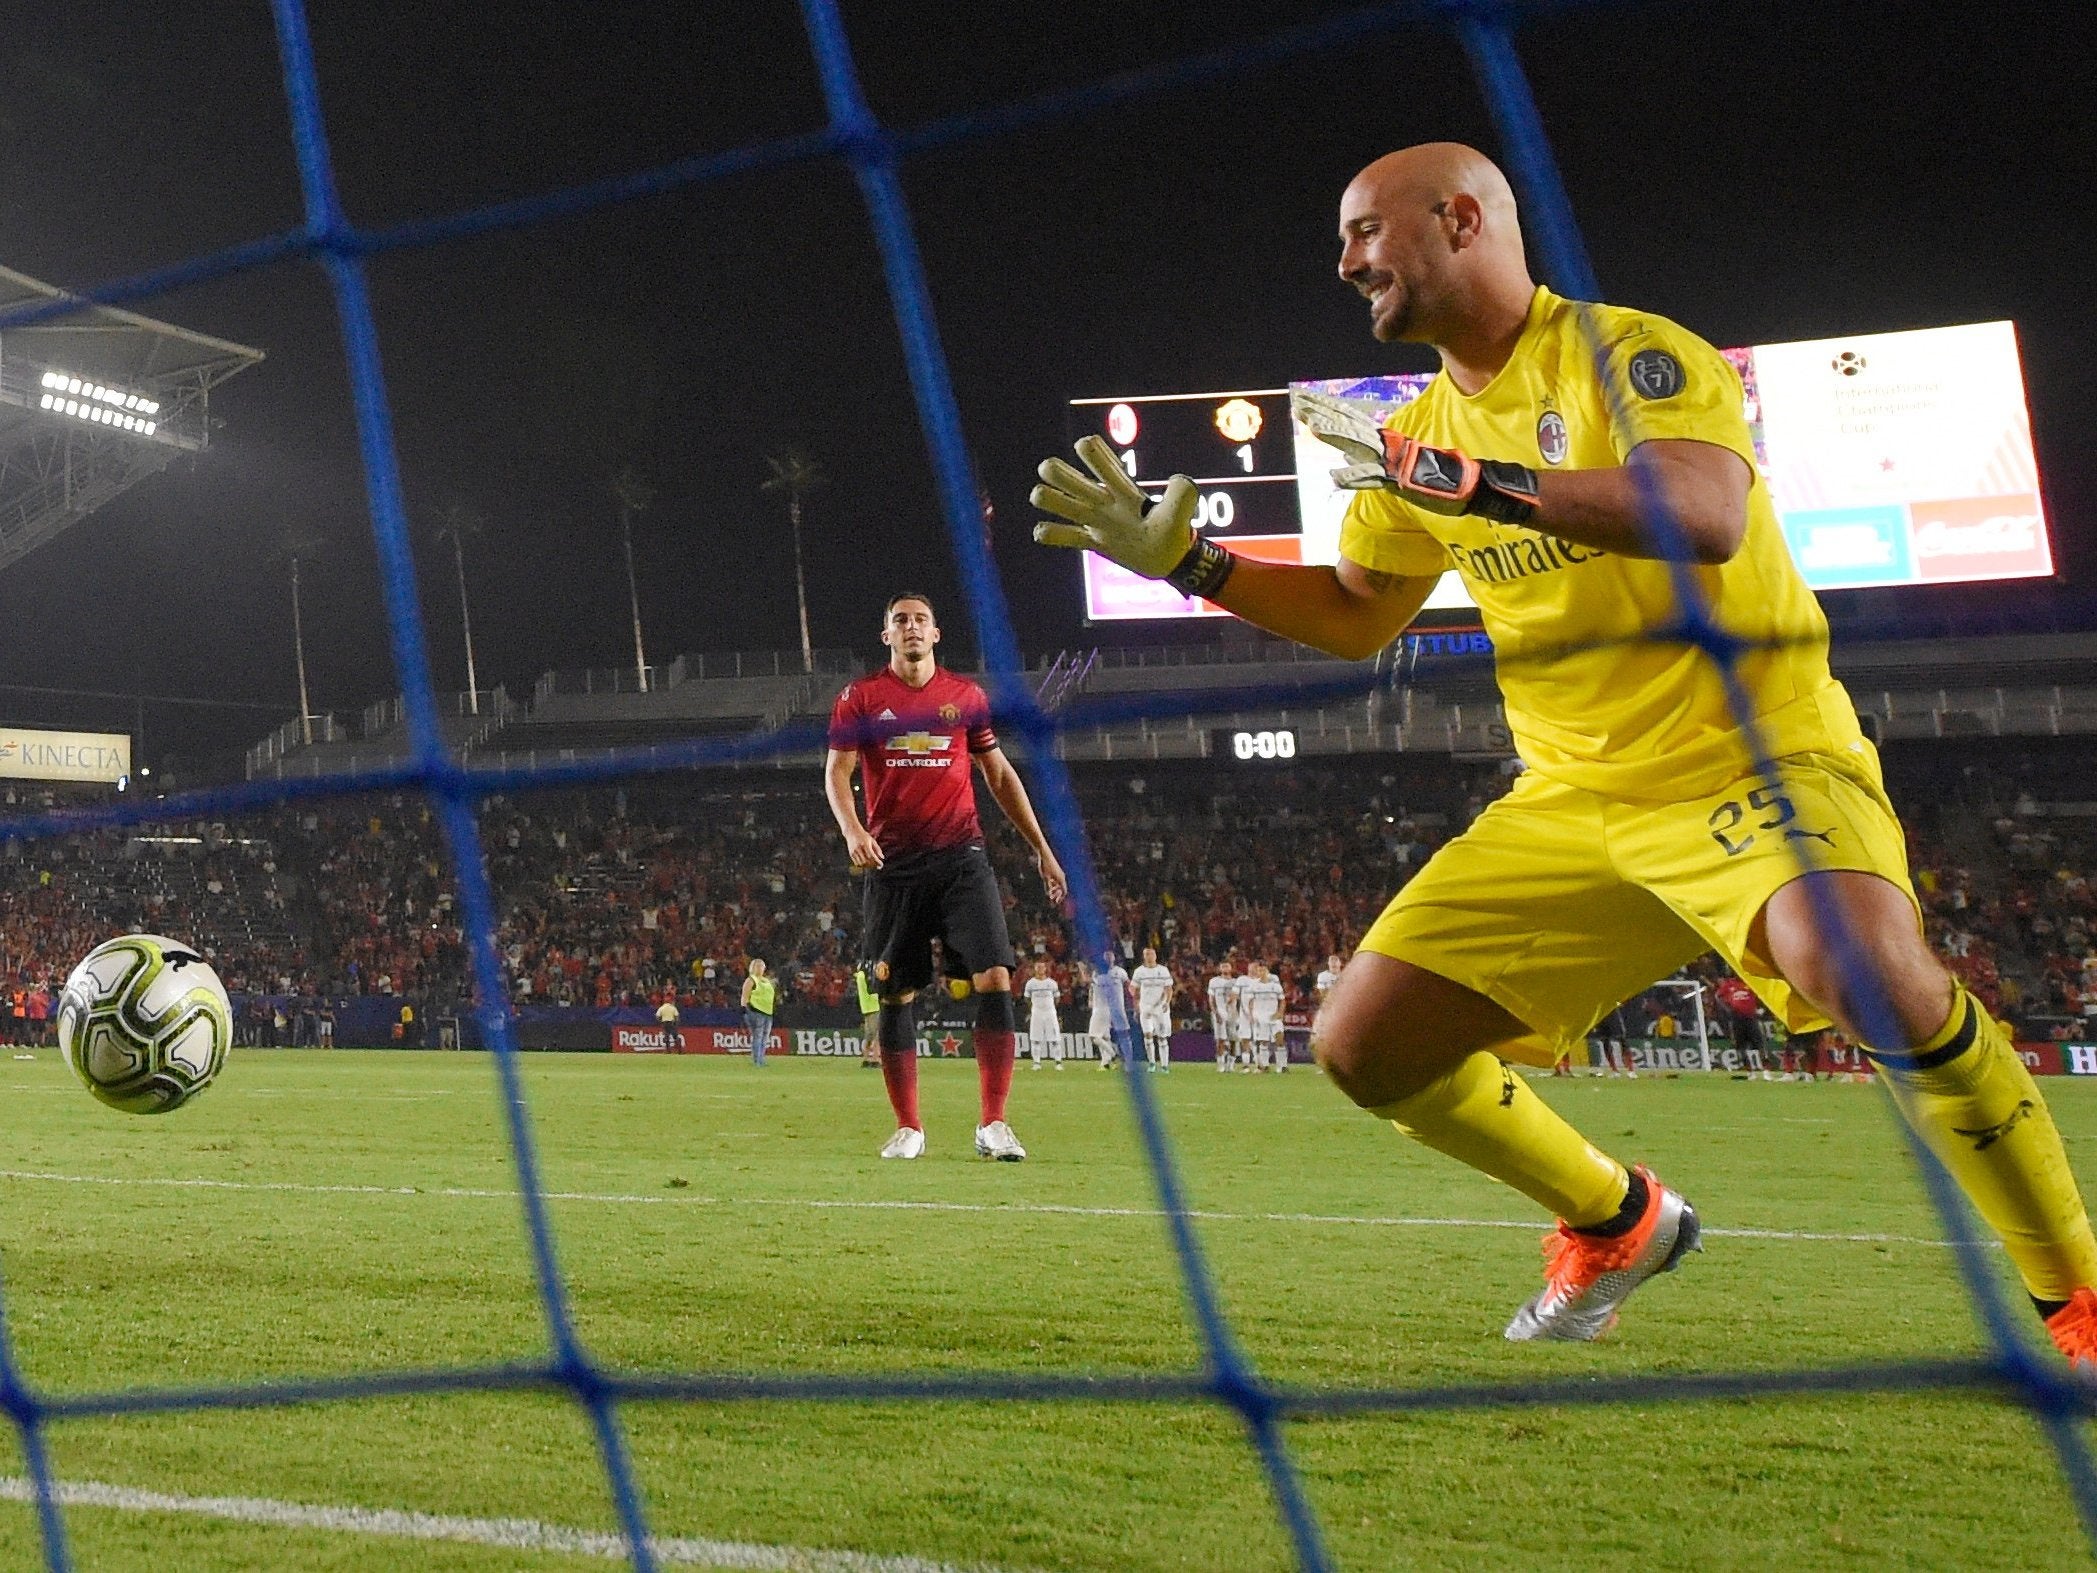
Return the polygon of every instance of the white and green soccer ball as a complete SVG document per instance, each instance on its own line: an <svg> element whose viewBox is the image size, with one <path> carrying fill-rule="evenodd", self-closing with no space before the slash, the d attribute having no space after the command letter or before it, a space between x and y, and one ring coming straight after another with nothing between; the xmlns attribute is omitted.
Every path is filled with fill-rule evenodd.
<svg viewBox="0 0 2097 1573"><path fill-rule="evenodd" d="M232 1036L230 1001L221 981L199 953L176 941L156 935L134 934L112 939L95 948L75 967L62 990L57 1017L57 1036L64 1060L97 1099L130 1113L165 1113L189 1101L209 1085L223 1067Z"/></svg>

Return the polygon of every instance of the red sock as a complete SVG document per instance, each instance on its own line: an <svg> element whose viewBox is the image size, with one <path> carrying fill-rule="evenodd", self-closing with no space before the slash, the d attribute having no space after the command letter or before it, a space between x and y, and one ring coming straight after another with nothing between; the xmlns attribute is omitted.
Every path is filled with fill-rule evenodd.
<svg viewBox="0 0 2097 1573"><path fill-rule="evenodd" d="M1004 1119L1006 1103L1016 1062L1016 1034L1009 1030L978 1027L973 1032L974 1049L979 1072L981 1124L986 1125Z"/></svg>
<svg viewBox="0 0 2097 1573"><path fill-rule="evenodd" d="M923 1130L919 1112L917 1056L914 1049L894 1050L883 1048L881 1052L881 1066L885 1083L899 1126Z"/></svg>

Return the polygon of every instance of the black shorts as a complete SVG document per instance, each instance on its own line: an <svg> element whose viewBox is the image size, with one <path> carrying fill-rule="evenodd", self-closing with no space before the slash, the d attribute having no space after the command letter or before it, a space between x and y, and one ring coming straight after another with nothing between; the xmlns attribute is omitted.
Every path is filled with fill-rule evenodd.
<svg viewBox="0 0 2097 1573"><path fill-rule="evenodd" d="M861 952L879 994L920 991L933 981L931 942L937 937L944 947L949 974L969 977L997 967L1012 968L1017 962L1009 940L1000 888L983 848L972 846L933 856L898 874L879 869L867 876Z"/></svg>

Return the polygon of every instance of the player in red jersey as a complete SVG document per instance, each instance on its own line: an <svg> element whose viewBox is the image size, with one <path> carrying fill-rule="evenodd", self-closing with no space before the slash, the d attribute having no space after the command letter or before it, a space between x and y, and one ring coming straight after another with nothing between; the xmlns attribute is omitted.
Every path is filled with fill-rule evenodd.
<svg viewBox="0 0 2097 1573"><path fill-rule="evenodd" d="M825 794L855 869L866 873L862 954L879 1000L878 1034L883 1074L899 1125L880 1156L913 1160L924 1151L911 1003L933 980L931 941L941 940L951 971L967 973L978 1002L973 1035L981 1098L975 1150L983 1157L1017 1162L1027 1155L1003 1117L1016 1055L1010 944L997 880L985 853L969 764L971 758L998 805L1032 848L1050 902L1061 904L1068 884L1033 812L1024 784L998 745L983 689L938 667L933 653L941 637L930 599L917 591L895 595L885 608L882 640L891 653L886 667L849 685L835 702L829 728ZM851 786L858 767L867 808L863 822Z"/></svg>

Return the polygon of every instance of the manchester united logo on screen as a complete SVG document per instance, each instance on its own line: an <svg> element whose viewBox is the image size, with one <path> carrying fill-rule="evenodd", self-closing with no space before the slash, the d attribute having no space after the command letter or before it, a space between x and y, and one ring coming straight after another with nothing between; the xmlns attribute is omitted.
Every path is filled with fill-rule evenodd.
<svg viewBox="0 0 2097 1573"><path fill-rule="evenodd" d="M1264 416L1259 406L1244 398L1232 398L1221 404L1215 412L1214 421L1217 431L1228 441L1236 443L1248 443L1259 435L1264 423Z"/></svg>
<svg viewBox="0 0 2097 1573"><path fill-rule="evenodd" d="M958 706L952 703L942 704L939 710L940 719L950 725L957 724L961 716Z"/></svg>

